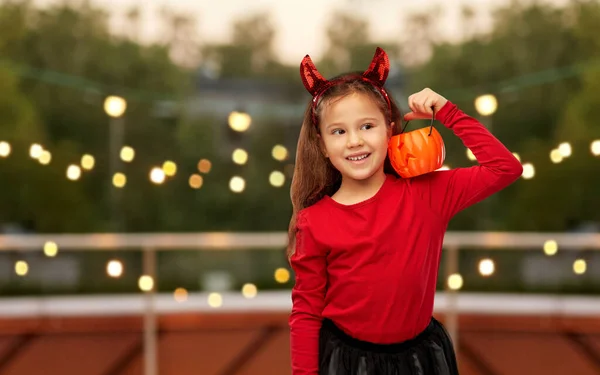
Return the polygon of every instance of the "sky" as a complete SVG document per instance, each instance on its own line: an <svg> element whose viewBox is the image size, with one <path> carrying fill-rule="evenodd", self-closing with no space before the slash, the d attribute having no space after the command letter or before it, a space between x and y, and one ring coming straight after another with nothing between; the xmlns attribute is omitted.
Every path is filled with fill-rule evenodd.
<svg viewBox="0 0 600 375"><path fill-rule="evenodd" d="M231 22L237 18L259 11L268 10L277 31L274 49L281 61L285 63L298 63L306 53L317 59L327 47L324 31L332 12L337 9L345 9L357 13L369 21L373 40L389 41L399 37L402 30L402 17L415 11L426 11L435 7L441 8L439 26L450 39L458 38L456 21L463 3L472 7L481 15L478 19L478 28L485 30L489 25L489 18L486 14L498 5L508 4L511 0L217 0L90 0L93 4L108 9L114 16L112 22L114 28L119 29L124 14L131 7L141 5L143 24L143 40L152 40L161 35L156 20L159 9L168 5L170 9L193 15L198 19L198 36L205 41L228 41ZM36 0L41 5L57 3L62 0ZM560 4L569 0L545 0L545 2Z"/></svg>

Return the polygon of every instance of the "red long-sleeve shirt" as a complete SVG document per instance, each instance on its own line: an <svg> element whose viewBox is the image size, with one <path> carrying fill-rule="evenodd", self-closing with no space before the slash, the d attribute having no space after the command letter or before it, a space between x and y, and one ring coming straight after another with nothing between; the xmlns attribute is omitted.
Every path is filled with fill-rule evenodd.
<svg viewBox="0 0 600 375"><path fill-rule="evenodd" d="M371 199L352 205L343 205L327 196L314 205L299 212L297 222L296 250L290 261L296 277L292 295L293 307L289 321L291 334L291 355L293 375L316 375L318 371L318 339L322 318L329 318L348 334L358 339L378 343L400 342L414 337L426 328L432 316L439 264L445 230L450 219L457 213L508 186L522 175L522 166L507 148L476 120L462 112L449 101L435 117L462 140L463 144L472 150L479 164L473 167L434 172L410 179L403 179L388 175L383 185Z"/></svg>

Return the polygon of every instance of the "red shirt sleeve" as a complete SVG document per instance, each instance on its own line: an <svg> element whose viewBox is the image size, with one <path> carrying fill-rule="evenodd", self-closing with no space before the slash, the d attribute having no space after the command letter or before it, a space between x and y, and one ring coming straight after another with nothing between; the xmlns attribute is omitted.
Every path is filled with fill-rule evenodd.
<svg viewBox="0 0 600 375"><path fill-rule="evenodd" d="M458 168L446 171L438 171L424 176L423 180L428 182L429 187L428 198L433 209L447 221L460 211L483 200L513 183L522 175L523 169L522 165L511 152L478 121L459 110L456 105L448 101L437 114L436 118L462 140L463 144L473 152L479 165L466 168Z"/></svg>
<svg viewBox="0 0 600 375"><path fill-rule="evenodd" d="M292 290L292 310L289 321L290 329L292 375L317 375L319 359L319 332L321 327L327 279L326 270L326 252L319 246L312 233L304 211L299 211L297 221L297 229L295 251L290 260L291 265L295 273L295 285Z"/></svg>

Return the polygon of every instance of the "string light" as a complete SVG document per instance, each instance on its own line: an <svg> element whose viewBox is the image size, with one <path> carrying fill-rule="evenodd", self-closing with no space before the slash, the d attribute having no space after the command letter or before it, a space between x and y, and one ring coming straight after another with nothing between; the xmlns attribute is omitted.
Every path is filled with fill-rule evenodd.
<svg viewBox="0 0 600 375"><path fill-rule="evenodd" d="M591 153L595 156L600 156L600 140L593 140L590 145L590 149Z"/></svg>
<svg viewBox="0 0 600 375"><path fill-rule="evenodd" d="M288 282L290 278L290 274L288 270L284 268L279 268L275 270L274 277L276 282L279 283L283 284Z"/></svg>
<svg viewBox="0 0 600 375"><path fill-rule="evenodd" d="M546 255L551 256L552 256L556 254L558 250L558 245L556 241L554 240L546 240L543 246L543 250Z"/></svg>
<svg viewBox="0 0 600 375"><path fill-rule="evenodd" d="M230 179L229 186L230 190L235 193L240 193L244 191L245 187L245 181L242 177L236 176L235 176Z"/></svg>
<svg viewBox="0 0 600 375"><path fill-rule="evenodd" d="M110 277L117 278L123 275L123 265L121 261L117 260L111 260L107 263L106 270L107 273Z"/></svg>
<svg viewBox="0 0 600 375"><path fill-rule="evenodd" d="M4 157L4 158L9 156L11 152L11 147L9 143L5 141L1 141L0 144L0 157Z"/></svg>
<svg viewBox="0 0 600 375"><path fill-rule="evenodd" d="M134 159L135 155L135 151L132 147L128 146L123 146L120 152L120 157L122 161L126 162L130 162Z"/></svg>
<svg viewBox="0 0 600 375"><path fill-rule="evenodd" d="M51 241L49 241L45 243L43 249L45 255L49 257L54 257L57 255L58 251L58 247L56 243Z"/></svg>
<svg viewBox="0 0 600 375"><path fill-rule="evenodd" d="M43 151L43 150L42 146L36 143L35 143L30 146L29 153L30 157L34 159L38 159L41 155Z"/></svg>
<svg viewBox="0 0 600 375"><path fill-rule="evenodd" d="M472 151L471 151L468 147L466 151L467 154L467 158L471 161L476 161L476 158Z"/></svg>
<svg viewBox="0 0 600 375"><path fill-rule="evenodd" d="M228 122L231 129L238 132L244 132L250 127L251 123L251 116L246 113L235 111L230 113L228 118Z"/></svg>
<svg viewBox="0 0 600 375"><path fill-rule="evenodd" d="M458 290L462 288L463 284L463 279L461 275L457 273L456 273L449 276L447 281L448 287L452 290Z"/></svg>
<svg viewBox="0 0 600 375"><path fill-rule="evenodd" d="M490 116L496 112L498 104L498 102L495 96L491 94L486 94L480 96L475 99L475 107L478 113L482 116Z"/></svg>
<svg viewBox="0 0 600 375"><path fill-rule="evenodd" d="M218 293L210 293L208 297L207 301L210 307L215 308L217 308L222 306L223 302L222 296Z"/></svg>
<svg viewBox="0 0 600 375"><path fill-rule="evenodd" d="M191 188L196 189L200 189L203 184L203 177L198 174L192 174L189 178L189 184Z"/></svg>
<svg viewBox="0 0 600 375"><path fill-rule="evenodd" d="M125 112L127 107L127 103L125 99L121 97L117 96L108 96L104 102L104 109L106 114L111 117L116 118L121 117Z"/></svg>
<svg viewBox="0 0 600 375"><path fill-rule="evenodd" d="M158 184L162 184L165 180L165 175L164 171L161 168L155 167L151 170L150 175L150 179L153 183Z"/></svg>
<svg viewBox="0 0 600 375"><path fill-rule="evenodd" d="M285 176L282 172L278 171L274 171L270 173L269 180L270 184L275 187L280 187L284 185L285 181Z"/></svg>
<svg viewBox="0 0 600 375"><path fill-rule="evenodd" d="M188 300L188 291L184 288L179 287L181 288L176 288L174 292L174 299L175 301L180 303L184 302Z"/></svg>
<svg viewBox="0 0 600 375"><path fill-rule="evenodd" d="M47 165L51 162L52 156L50 152L46 150L43 150L39 158L38 159L39 163L43 165Z"/></svg>
<svg viewBox="0 0 600 375"><path fill-rule="evenodd" d="M197 167L199 172L202 173L206 174L210 172L212 165L210 161L206 159L201 159L198 163Z"/></svg>
<svg viewBox="0 0 600 375"><path fill-rule="evenodd" d="M521 159L519 154L515 152L512 153L515 158L520 162L521 162Z"/></svg>
<svg viewBox="0 0 600 375"><path fill-rule="evenodd" d="M247 283L243 285L242 289L242 293L245 298L250 299L255 298L257 295L257 288L254 284L248 283Z"/></svg>
<svg viewBox="0 0 600 375"><path fill-rule="evenodd" d="M479 273L483 276L489 276L493 274L495 270L495 263L490 259L482 259L479 263Z"/></svg>
<svg viewBox="0 0 600 375"><path fill-rule="evenodd" d="M165 161L163 164L162 169L165 175L171 177L175 175L177 170L177 165L172 161Z"/></svg>
<svg viewBox="0 0 600 375"><path fill-rule="evenodd" d="M558 150L563 157L565 158L571 156L572 152L572 148L569 142L563 142L558 146Z"/></svg>
<svg viewBox="0 0 600 375"><path fill-rule="evenodd" d="M238 148L233 151L232 155L232 159L235 164L242 165L246 164L246 163L248 159L248 154L245 150Z"/></svg>
<svg viewBox="0 0 600 375"><path fill-rule="evenodd" d="M15 273L19 276L24 276L28 273L29 267L27 262L22 260L20 260L15 263Z"/></svg>
<svg viewBox="0 0 600 375"><path fill-rule="evenodd" d="M278 161L283 161L287 159L289 154L287 148L281 145L275 145L272 150L271 154L274 159Z"/></svg>
<svg viewBox="0 0 600 375"><path fill-rule="evenodd" d="M112 182L115 187L120 188L124 187L126 185L127 179L125 174L119 172L114 174Z"/></svg>
<svg viewBox="0 0 600 375"><path fill-rule="evenodd" d="M94 168L95 164L95 159L92 155L86 154L84 154L81 159L81 161L80 163L82 168L86 170L90 170Z"/></svg>
<svg viewBox="0 0 600 375"><path fill-rule="evenodd" d="M68 179L74 181L79 179L81 175L81 170L79 166L75 165L69 165L66 173Z"/></svg>
<svg viewBox="0 0 600 375"><path fill-rule="evenodd" d="M561 162L562 162L564 156L563 155L559 149L552 149L550 153L550 159L552 162L553 163L557 164Z"/></svg>
<svg viewBox="0 0 600 375"><path fill-rule="evenodd" d="M142 275L138 280L138 285L140 289L141 290L145 292L151 291L153 289L154 285L154 281L152 277L147 275Z"/></svg>
<svg viewBox="0 0 600 375"><path fill-rule="evenodd" d="M574 261L573 266L573 270L575 274L581 275L585 273L587 268L587 265L585 260L581 259L578 259Z"/></svg>
<svg viewBox="0 0 600 375"><path fill-rule="evenodd" d="M522 178L527 179L532 179L535 175L535 169L532 163L526 163L524 164L523 165L523 169Z"/></svg>

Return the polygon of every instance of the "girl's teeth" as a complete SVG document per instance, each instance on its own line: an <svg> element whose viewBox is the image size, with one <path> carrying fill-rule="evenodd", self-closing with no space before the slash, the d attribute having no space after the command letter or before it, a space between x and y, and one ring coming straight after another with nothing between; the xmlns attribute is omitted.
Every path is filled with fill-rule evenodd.
<svg viewBox="0 0 600 375"><path fill-rule="evenodd" d="M366 154L361 156L355 157L349 157L348 159L352 161L356 161L361 160L367 157L370 154Z"/></svg>

